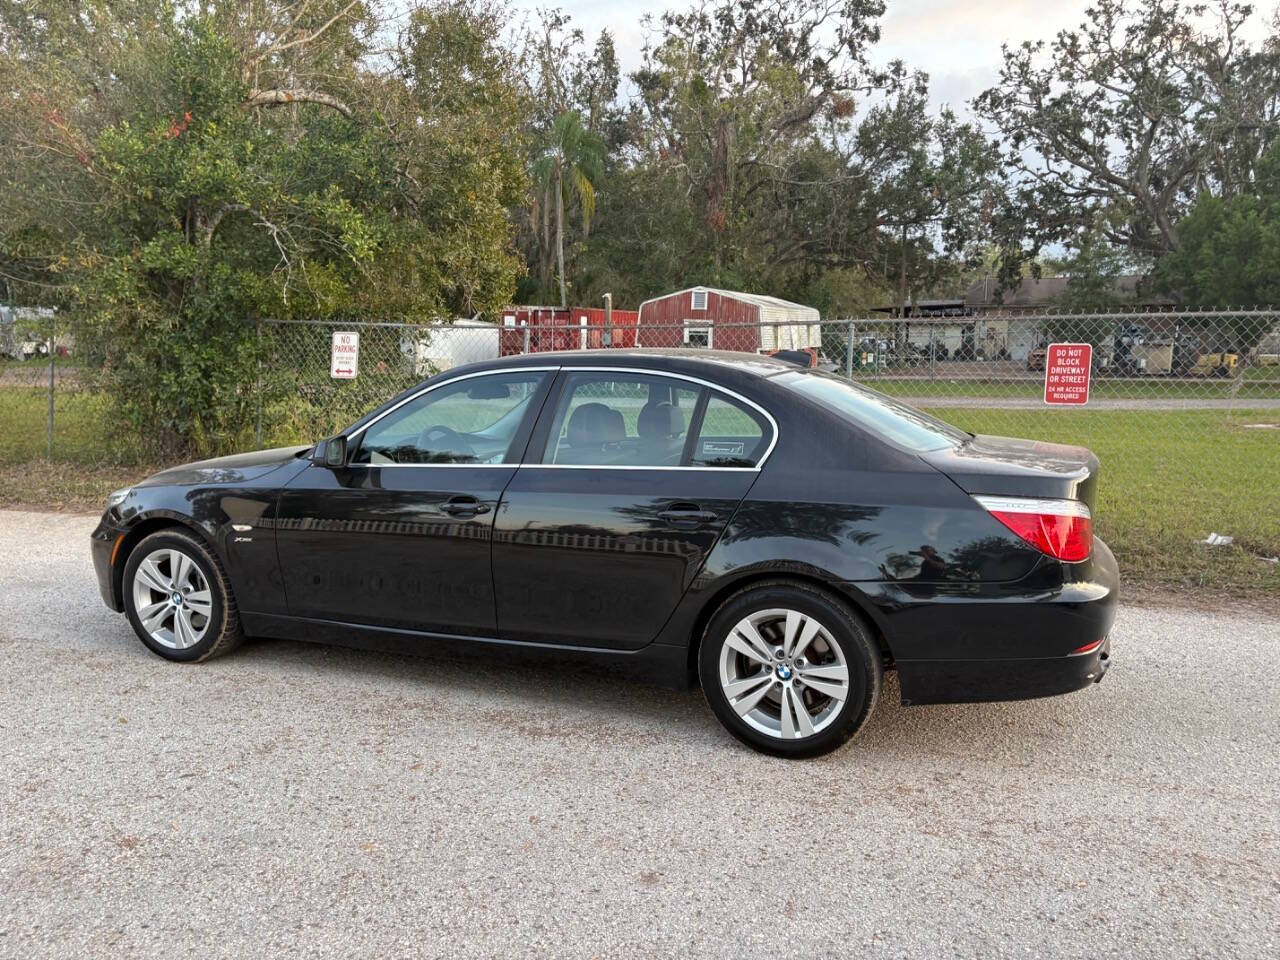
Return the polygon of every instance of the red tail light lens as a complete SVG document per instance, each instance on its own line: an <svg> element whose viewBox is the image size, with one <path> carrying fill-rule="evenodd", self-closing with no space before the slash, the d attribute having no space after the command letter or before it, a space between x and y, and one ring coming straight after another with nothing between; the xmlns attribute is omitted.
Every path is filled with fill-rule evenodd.
<svg viewBox="0 0 1280 960"><path fill-rule="evenodd" d="M995 518L1025 541L1046 554L1066 562L1079 562L1089 558L1092 547L1092 531L1091 516L1088 506L1081 501L1052 499L975 496L975 500L992 514Z"/></svg>

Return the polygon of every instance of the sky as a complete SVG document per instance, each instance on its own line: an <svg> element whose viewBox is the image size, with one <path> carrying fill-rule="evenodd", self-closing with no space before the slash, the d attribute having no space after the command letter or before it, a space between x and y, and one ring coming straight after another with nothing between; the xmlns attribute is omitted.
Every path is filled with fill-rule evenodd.
<svg viewBox="0 0 1280 960"><path fill-rule="evenodd" d="M1001 63L1001 43L1017 44L1027 39L1051 39L1059 30L1080 25L1092 0L887 0L887 13L881 18L882 38L873 54L880 63L897 58L930 74L931 94L935 107L948 103L964 114L964 103L995 82ZM587 44L592 45L602 28L612 31L624 75L638 66L644 38L639 21L644 14L683 4L626 0L515 0L515 7L531 11L541 7L558 6L585 32ZM1255 13L1248 38L1256 42L1265 32L1264 18ZM1269 5L1266 0L1254 4L1265 11Z"/></svg>

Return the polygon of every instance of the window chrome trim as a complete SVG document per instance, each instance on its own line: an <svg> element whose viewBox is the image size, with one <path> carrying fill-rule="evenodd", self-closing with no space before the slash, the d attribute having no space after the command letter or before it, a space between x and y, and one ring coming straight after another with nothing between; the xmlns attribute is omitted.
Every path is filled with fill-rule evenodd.
<svg viewBox="0 0 1280 960"><path fill-rule="evenodd" d="M777 421L769 411L754 401L732 390L704 379L685 374L635 367L601 366L575 366L536 366L480 371L451 378L426 387L403 400L346 436L348 441L358 436L385 417L421 396L448 385L477 377L532 372L597 372L635 374L643 376L672 378L694 383L733 398L761 414L768 422L772 431L772 440L754 467L589 465L528 463L435 463L347 464L346 469L390 468L503 469L568 469L572 470L659 471L760 472L777 445L780 433Z"/></svg>

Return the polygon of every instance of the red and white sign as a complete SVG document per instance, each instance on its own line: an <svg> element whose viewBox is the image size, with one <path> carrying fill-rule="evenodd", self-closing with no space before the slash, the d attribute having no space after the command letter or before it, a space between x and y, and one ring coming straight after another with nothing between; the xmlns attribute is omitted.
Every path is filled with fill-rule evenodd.
<svg viewBox="0 0 1280 960"><path fill-rule="evenodd" d="M335 332L332 337L331 358L331 377L337 379L354 379L358 372L359 344L359 332Z"/></svg>
<svg viewBox="0 0 1280 960"><path fill-rule="evenodd" d="M1092 345L1087 343L1053 343L1047 347L1045 369L1044 402L1048 404L1069 405L1083 405L1088 403L1090 382Z"/></svg>

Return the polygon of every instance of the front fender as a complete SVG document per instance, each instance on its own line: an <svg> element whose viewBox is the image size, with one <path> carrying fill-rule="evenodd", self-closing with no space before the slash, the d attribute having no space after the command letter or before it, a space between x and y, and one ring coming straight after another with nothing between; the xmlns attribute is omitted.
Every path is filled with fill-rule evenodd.
<svg viewBox="0 0 1280 960"><path fill-rule="evenodd" d="M119 598L120 581L129 552L145 535L169 525L181 526L201 537L222 564L241 609L249 612L285 613L283 579L280 573L275 543L275 520L280 479L268 486L248 483L193 486L171 485L145 485L134 488L123 503L106 511L94 538L125 536L109 572L114 596Z"/></svg>

